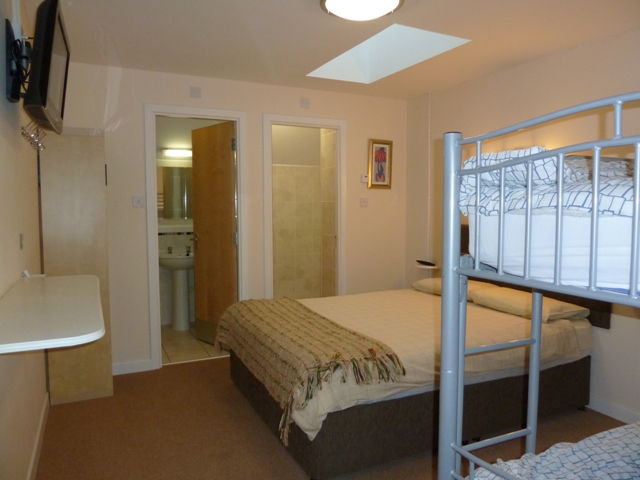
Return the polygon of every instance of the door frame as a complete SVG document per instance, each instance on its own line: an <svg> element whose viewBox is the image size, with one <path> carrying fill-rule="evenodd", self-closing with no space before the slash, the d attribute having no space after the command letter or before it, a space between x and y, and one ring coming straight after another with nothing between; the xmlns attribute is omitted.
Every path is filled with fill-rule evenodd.
<svg viewBox="0 0 640 480"><path fill-rule="evenodd" d="M337 131L337 166L336 170L337 182L337 206L336 210L337 220L337 266L336 291L338 295L346 294L346 259L344 253L346 249L346 206L344 200L346 196L346 145L346 122L342 120L285 115L263 114L263 144L264 214L264 242L265 260L264 277L265 298L273 298L273 239L272 178L272 125L279 125L333 129Z"/></svg>
<svg viewBox="0 0 640 480"><path fill-rule="evenodd" d="M244 261L245 253L243 246L249 244L245 240L244 236L247 229L243 228L242 184L246 135L246 113L240 111L154 104L144 104L146 207L147 235L149 312L149 325L151 352L151 368L156 369L162 367L159 269L158 258L158 242L156 158L156 116L167 116L227 120L236 122L236 190L238 201L237 210L238 218L238 294L240 299L244 297L244 292L248 291L247 282L249 278L248 262Z"/></svg>

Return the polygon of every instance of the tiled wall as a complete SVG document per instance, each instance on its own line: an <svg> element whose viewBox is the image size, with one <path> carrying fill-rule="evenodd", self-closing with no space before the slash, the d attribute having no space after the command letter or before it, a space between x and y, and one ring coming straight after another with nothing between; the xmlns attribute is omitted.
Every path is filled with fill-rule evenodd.
<svg viewBox="0 0 640 480"><path fill-rule="evenodd" d="M284 165L273 165L273 229L274 261L274 297L308 298L321 296L321 208L320 185L320 167Z"/></svg>
<svg viewBox="0 0 640 480"><path fill-rule="evenodd" d="M272 169L273 179L273 226L274 270L274 297L308 298L335 295L336 289L336 212L336 171L336 131L323 129L321 133L321 158L319 166L274 165Z"/></svg>
<svg viewBox="0 0 640 480"><path fill-rule="evenodd" d="M186 251L188 246L193 251L193 232L173 232L171 233L158 233L158 248L159 252L167 252L170 245L174 252L182 251Z"/></svg>

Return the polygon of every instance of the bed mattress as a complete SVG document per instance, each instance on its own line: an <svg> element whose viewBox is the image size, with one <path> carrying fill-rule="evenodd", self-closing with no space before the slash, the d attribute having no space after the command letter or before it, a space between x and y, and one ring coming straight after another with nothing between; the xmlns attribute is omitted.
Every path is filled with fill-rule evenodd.
<svg viewBox="0 0 640 480"><path fill-rule="evenodd" d="M441 297L409 289L342 296L300 300L307 307L341 325L374 338L381 339L399 355L407 374L393 382L382 382L369 385L357 385L350 378L344 384L339 374L317 392L305 408L292 414L292 418L311 440L316 436L329 413L357 405L436 389L439 369L439 354ZM586 319L563 320L543 323L542 364L545 369L587 356L591 347L591 327ZM477 346L518 339L528 338L530 331L530 320L469 303L468 315L467 346ZM523 347L471 356L466 361L466 382L473 383L522 374L525 369L527 353Z"/></svg>
<svg viewBox="0 0 640 480"><path fill-rule="evenodd" d="M630 246L632 218L623 216L602 216L599 221L597 279L596 288L628 291L630 274ZM579 214L566 214L564 218L561 277L560 283L567 285L588 286L590 259L590 239L591 219L589 215ZM536 211L532 217L532 236L530 266L530 275L532 279L550 282L554 281L556 216L554 212L544 211ZM505 273L523 276L525 235L525 216L520 210L505 214L505 229L503 266ZM479 261L495 268L498 263L498 238L499 216L482 216L479 255ZM473 214L469 218L469 252L475 258L476 219Z"/></svg>

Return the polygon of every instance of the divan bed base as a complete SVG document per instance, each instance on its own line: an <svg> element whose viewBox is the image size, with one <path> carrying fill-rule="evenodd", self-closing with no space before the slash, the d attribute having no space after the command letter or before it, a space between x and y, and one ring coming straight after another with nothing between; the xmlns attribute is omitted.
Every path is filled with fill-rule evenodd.
<svg viewBox="0 0 640 480"><path fill-rule="evenodd" d="M307 436L295 423L291 425L287 450L311 479L324 479L435 450L438 443L438 416L439 392L435 391L402 398L357 406L341 411L330 413L323 423L322 428L314 440L310 441ZM463 437L468 440L522 425L526 416L527 375L465 386L464 422ZM586 406L589 401L590 356L573 362L541 371L540 379L539 418ZM266 389L231 351L231 376L234 383L278 439L282 410Z"/></svg>

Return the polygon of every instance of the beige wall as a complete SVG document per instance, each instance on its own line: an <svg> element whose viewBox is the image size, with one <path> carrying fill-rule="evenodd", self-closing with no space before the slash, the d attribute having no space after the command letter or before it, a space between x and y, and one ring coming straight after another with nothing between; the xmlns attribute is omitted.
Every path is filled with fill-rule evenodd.
<svg viewBox="0 0 640 480"><path fill-rule="evenodd" d="M431 145L430 122L430 107L431 98L430 95L408 102L407 139L407 203L406 216L407 220L406 239L407 256L406 261L406 286L425 276L426 270L416 268L416 259L422 259L434 262L439 261L439 256L432 253L434 250L431 244L432 238L429 234L429 219L431 218L433 189L426 188L431 182L435 183L438 179L432 178L432 165L430 151Z"/></svg>
<svg viewBox="0 0 640 480"><path fill-rule="evenodd" d="M442 135L448 131L461 131L464 136L472 136L579 103L599 98L638 90L640 75L640 29L631 31L499 72L448 90L431 94L431 104L424 97L411 102L408 109L412 117L431 118L428 186L429 226L427 235L408 236L407 252L418 251L419 245L428 244L427 254L439 262L441 249ZM609 331L596 329L592 368L592 407L627 421L640 420L640 384L639 380L640 351L629 339L640 339L640 312L632 309L618 309L612 325ZM599 117L592 116L561 123L562 131L541 129L512 137L509 142L494 147L499 148L515 148L534 144L554 148L565 142L573 143L599 134L602 124ZM413 148L423 140L410 128L408 176L413 179L413 171L424 172L425 168ZM425 195L414 188L408 193L408 206L425 201ZM640 126L640 106L634 104L630 125ZM611 126L610 115L605 123Z"/></svg>
<svg viewBox="0 0 640 480"><path fill-rule="evenodd" d="M21 136L21 126L26 126L29 122L20 104L10 104L3 95L0 102L0 295L4 294L19 278L23 269L38 274L40 270L37 171L37 154ZM33 473L34 462L37 462L37 447L43 421L46 417L47 395L45 385L45 364L43 351L0 355L0 479L26 479ZM12 18L10 0L1 0L0 5L0 18ZM4 92L5 87L3 66L0 89ZM20 250L20 233L24 236L24 248ZM1 47L4 53L4 40Z"/></svg>
<svg viewBox="0 0 640 480"><path fill-rule="evenodd" d="M304 127L285 125L272 125L272 163L282 165L293 165L320 166L320 130L315 127Z"/></svg>
<svg viewBox="0 0 640 480"><path fill-rule="evenodd" d="M241 273L245 297L258 298L264 296L263 165L263 115L270 114L312 117L343 121L346 125L344 139L345 144L344 173L346 229L346 292L351 293L398 288L405 284L405 217L396 212L404 212L406 204L406 102L395 100L191 77L77 64L72 64L68 89L66 126L104 129L109 177L107 203L111 308L114 372L130 371L129 366L144 365L150 358L146 215L144 209L132 208L132 196L145 195L144 103L174 105L246 112L246 137L239 142L245 149L239 153L241 184L240 211L242 228L241 248L246 252L247 271ZM369 190L359 177L367 171L368 141L371 137L394 141L393 186L391 190ZM200 86L203 96L197 100L189 96L189 86ZM311 108L300 108L300 97L310 98ZM360 207L360 197L368 197L369 207Z"/></svg>

